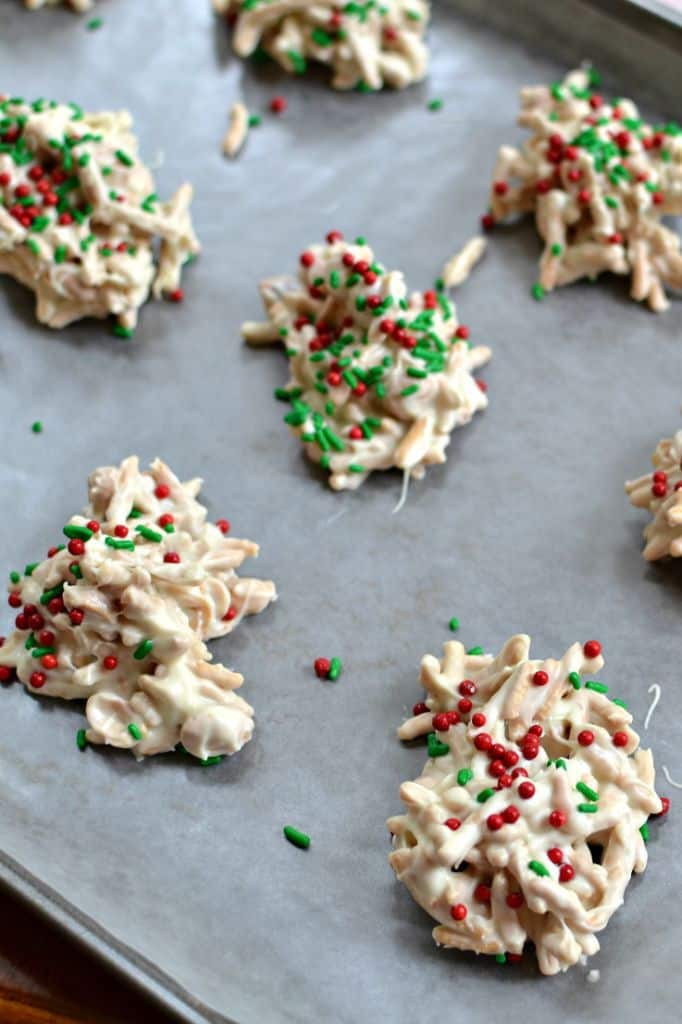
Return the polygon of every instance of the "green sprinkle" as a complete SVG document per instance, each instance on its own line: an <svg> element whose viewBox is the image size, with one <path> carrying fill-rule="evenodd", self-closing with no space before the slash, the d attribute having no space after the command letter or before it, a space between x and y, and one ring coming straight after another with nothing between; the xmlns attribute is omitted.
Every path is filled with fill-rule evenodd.
<svg viewBox="0 0 682 1024"><path fill-rule="evenodd" d="M129 734L137 741L142 740L142 733L137 724L133 723L129 723L127 727Z"/></svg>
<svg viewBox="0 0 682 1024"><path fill-rule="evenodd" d="M649 841L650 836L648 824L646 822L640 827L639 831L645 843Z"/></svg>
<svg viewBox="0 0 682 1024"><path fill-rule="evenodd" d="M259 127L262 123L262 116L254 114L249 116L248 123L248 127L251 128Z"/></svg>
<svg viewBox="0 0 682 1024"><path fill-rule="evenodd" d="M103 23L103 18L93 18L87 22L85 26L87 31L95 31L102 27Z"/></svg>
<svg viewBox="0 0 682 1024"><path fill-rule="evenodd" d="M126 327L120 324L116 324L113 328L113 334L118 337L124 339L128 339L132 338L134 334L134 330Z"/></svg>
<svg viewBox="0 0 682 1024"><path fill-rule="evenodd" d="M55 648L52 646L35 646L31 651L32 657L37 658L43 657L44 655L51 654L55 653Z"/></svg>
<svg viewBox="0 0 682 1024"><path fill-rule="evenodd" d="M26 640L24 645L26 650L30 650L37 646L37 641L33 632L31 632Z"/></svg>
<svg viewBox="0 0 682 1024"><path fill-rule="evenodd" d="M135 531L141 536L148 540L159 543L163 540L163 535L145 525L140 525L135 527Z"/></svg>
<svg viewBox="0 0 682 1024"><path fill-rule="evenodd" d="M64 245L60 245L55 248L54 253L54 262L58 264L62 264L66 260L67 254L67 247Z"/></svg>
<svg viewBox="0 0 682 1024"><path fill-rule="evenodd" d="M558 243L554 243L550 249L551 254L555 256L560 256L563 251L563 247Z"/></svg>
<svg viewBox="0 0 682 1024"><path fill-rule="evenodd" d="M441 110L443 106L443 100L440 98L433 98L427 105L427 109L432 112L436 112Z"/></svg>
<svg viewBox="0 0 682 1024"><path fill-rule="evenodd" d="M77 579L81 579L83 575L80 567L77 563L73 563L69 568L73 576Z"/></svg>
<svg viewBox="0 0 682 1024"><path fill-rule="evenodd" d="M574 671L569 674L568 679L571 684L573 688L577 690L581 688L581 681L579 673Z"/></svg>
<svg viewBox="0 0 682 1024"><path fill-rule="evenodd" d="M36 421L31 425L31 429L34 434L38 434L42 433L43 429L43 423L40 421Z"/></svg>
<svg viewBox="0 0 682 1024"><path fill-rule="evenodd" d="M448 626L451 632L455 632L459 629L460 625L458 618L454 617L449 620Z"/></svg>
<svg viewBox="0 0 682 1024"><path fill-rule="evenodd" d="M127 167L132 167L134 164L134 160L126 153L122 149L117 149L115 154L120 163L121 163Z"/></svg>
<svg viewBox="0 0 682 1024"><path fill-rule="evenodd" d="M25 576L31 577L33 573L40 563L36 562L37 563L30 563L26 565L24 572Z"/></svg>
<svg viewBox="0 0 682 1024"><path fill-rule="evenodd" d="M542 285L537 281L531 288L531 295L536 301L540 301L544 298L545 294L545 290Z"/></svg>
<svg viewBox="0 0 682 1024"><path fill-rule="evenodd" d="M363 465L355 463L351 463L348 468L350 472L360 474L366 472L366 468Z"/></svg>
<svg viewBox="0 0 682 1024"><path fill-rule="evenodd" d="M337 657L332 657L330 664L330 667L327 678L333 681L337 680L342 670L342 661Z"/></svg>
<svg viewBox="0 0 682 1024"><path fill-rule="evenodd" d="M57 597L61 597L64 589L64 583L61 583L56 586L48 590L44 591L39 600L41 605L46 605L53 599Z"/></svg>
<svg viewBox="0 0 682 1024"><path fill-rule="evenodd" d="M20 574L16 571L12 571L9 575L10 581L14 584L18 584L21 578Z"/></svg>
<svg viewBox="0 0 682 1024"><path fill-rule="evenodd" d="M308 849L310 845L311 841L310 837L306 834L291 826L285 826L283 829L283 834L288 841L294 845L302 849Z"/></svg>
<svg viewBox="0 0 682 1024"><path fill-rule="evenodd" d="M89 527L73 524L68 524L63 528L63 532L66 537L70 539L79 539L87 541L93 536L93 532Z"/></svg>
<svg viewBox="0 0 682 1024"><path fill-rule="evenodd" d="M567 766L565 761L563 758L559 758L554 761L555 768L560 769L567 770Z"/></svg>
<svg viewBox="0 0 682 1024"><path fill-rule="evenodd" d="M506 963L506 954L504 953L500 953L495 955L495 958L496 962L501 963L501 964Z"/></svg>
<svg viewBox="0 0 682 1024"><path fill-rule="evenodd" d="M109 536L105 537L105 544L110 547L117 550L129 550L134 551L135 547L134 542L130 540L119 540Z"/></svg>
<svg viewBox="0 0 682 1024"><path fill-rule="evenodd" d="M463 786L475 776L472 770L468 768L463 768L465 769L460 769L457 775L457 779L458 785Z"/></svg>
<svg viewBox="0 0 682 1024"><path fill-rule="evenodd" d="M87 742L86 731L83 727L77 731L76 736L76 744L79 750L84 751L87 746Z"/></svg>
<svg viewBox="0 0 682 1024"><path fill-rule="evenodd" d="M476 799L478 803L484 803L494 795L494 790L490 788L485 788L477 794Z"/></svg>
<svg viewBox="0 0 682 1024"><path fill-rule="evenodd" d="M154 645L153 641L149 639L144 639L138 646L133 653L133 657L137 660L142 660L152 652Z"/></svg>
<svg viewBox="0 0 682 1024"><path fill-rule="evenodd" d="M438 739L435 733L429 733L427 739L428 755L432 758L443 756L448 753L450 749L448 745L438 740Z"/></svg>
<svg viewBox="0 0 682 1024"><path fill-rule="evenodd" d="M475 646L466 651L467 655L476 656L480 656L484 654L483 648L479 646Z"/></svg>
<svg viewBox="0 0 682 1024"><path fill-rule="evenodd" d="M613 703L621 707L626 710L628 710L628 705L622 700L618 698L612 698L612 703Z"/></svg>
<svg viewBox="0 0 682 1024"><path fill-rule="evenodd" d="M597 803L583 803L576 805L579 812L586 813L596 813L599 809Z"/></svg>
<svg viewBox="0 0 682 1024"><path fill-rule="evenodd" d="M528 864L528 868L541 877L547 877L550 873L548 869L540 862L536 860L531 860Z"/></svg>
<svg viewBox="0 0 682 1024"><path fill-rule="evenodd" d="M587 784L581 781L576 784L576 789L591 802L596 802L599 798L599 794L588 786Z"/></svg>
<svg viewBox="0 0 682 1024"><path fill-rule="evenodd" d="M408 397L415 393L419 391L419 385L414 384L403 389L399 393L401 397Z"/></svg>
<svg viewBox="0 0 682 1024"><path fill-rule="evenodd" d="M604 694L608 693L608 686L602 683L594 681L590 681L585 683L585 688L599 693Z"/></svg>
<svg viewBox="0 0 682 1024"><path fill-rule="evenodd" d="M204 767L213 766L221 763L223 759L222 755L214 755L204 759L199 759L199 763Z"/></svg>

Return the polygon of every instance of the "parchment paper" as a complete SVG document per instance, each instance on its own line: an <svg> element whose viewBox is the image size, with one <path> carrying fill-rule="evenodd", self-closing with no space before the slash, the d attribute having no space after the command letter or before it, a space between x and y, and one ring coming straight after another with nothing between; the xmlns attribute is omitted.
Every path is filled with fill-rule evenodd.
<svg viewBox="0 0 682 1024"><path fill-rule="evenodd" d="M539 246L530 224L496 232L484 263L457 295L461 320L494 352L487 372L491 408L453 438L447 464L412 486L403 512L392 518L402 479L396 473L373 477L356 495L334 495L304 459L271 393L287 374L283 355L243 347L239 323L259 316L258 279L294 268L300 249L332 227L367 236L386 267L404 269L412 287L429 287L444 262L477 228L497 147L521 137L514 123L519 86L560 76L551 38L529 44L439 2L432 27L433 69L429 82L400 94L334 95L321 75L299 80L237 62L204 0L101 0L97 33L65 10L27 15L14 0L0 0L0 87L19 94L78 100L85 108L133 110L146 158L165 155L156 179L164 196L186 178L197 186L193 218L205 252L186 277L186 303L147 306L134 342L121 342L95 321L53 334L34 323L31 295L10 281L0 283L0 386L3 438L0 460L0 562L9 570L41 557L85 499L86 473L135 451L147 460L159 453L181 476L203 475L209 511L263 546L255 571L277 581L281 601L212 649L216 658L245 673L244 695L258 711L256 736L241 754L208 771L178 757L160 757L138 766L129 754L75 749L81 708L27 696L18 685L0 693L0 834L5 878L30 891L24 870L39 879L32 895L88 943L192 1020L241 1022L480 1021L509 1014L526 1022L673 1022L681 1006L680 802L662 779L659 789L674 798L668 822L651 824L650 865L602 937L599 984L587 984L585 966L549 981L537 975L530 954L519 968L435 949L430 924L389 870L385 818L399 809L398 784L419 773L426 751L400 747L394 729L421 693L416 676L423 652L439 653L451 615L461 618L461 639L495 652L513 631L531 632L537 656L559 655L574 639L600 638L608 663L602 677L643 721L651 682L662 684L663 697L644 741L682 778L679 746L681 565L647 567L640 555L644 515L628 506L622 481L645 471L656 440L678 428L682 366L679 302L658 318L629 301L623 280L571 286L538 305L530 298ZM228 164L219 152L229 104L241 96L258 113L276 92L289 98L289 112L279 119L267 114L238 162ZM651 114L669 118L672 84L637 66ZM336 684L317 682L310 664L321 654L341 656L345 672ZM280 833L287 822L312 834L308 853L289 846ZM629 83L607 66L605 88L627 94ZM426 110L432 97L445 99L440 114Z"/></svg>

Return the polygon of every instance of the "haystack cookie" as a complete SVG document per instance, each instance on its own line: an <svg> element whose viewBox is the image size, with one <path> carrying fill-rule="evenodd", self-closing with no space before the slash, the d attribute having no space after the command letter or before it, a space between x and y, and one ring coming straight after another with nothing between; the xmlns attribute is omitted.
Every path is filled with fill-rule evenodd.
<svg viewBox="0 0 682 1024"><path fill-rule="evenodd" d="M189 215L193 187L184 183L169 202L159 201L151 172L139 159L130 115L126 112L86 114L75 104L65 105L39 100L32 104L17 98L3 98L0 109L0 273L7 273L37 293L36 314L40 322L57 329L85 317L117 317L116 333L128 338L137 324L138 311L152 290L155 297L183 298L179 286L183 266L200 250ZM161 240L157 260L154 251L155 239Z"/></svg>
<svg viewBox="0 0 682 1024"><path fill-rule="evenodd" d="M538 231L545 244L535 296L585 277L592 279L604 271L631 276L631 298L646 302L658 313L669 305L664 288L682 289L682 259L679 236L661 223L663 217L682 213L682 129L674 123L653 126L642 120L634 103L627 99L607 101L595 90L598 81L593 71L580 68L568 74L562 83L522 88L519 124L530 131L531 137L519 150L506 145L500 149L491 192L491 212L484 219L486 227L519 213L534 212Z"/></svg>
<svg viewBox="0 0 682 1024"><path fill-rule="evenodd" d="M307 456L329 471L329 485L336 490L357 488L372 471L397 467L412 477L421 478L428 464L443 463L452 430L469 422L476 411L488 405L483 382L475 380L471 373L490 359L490 349L468 343L469 328L458 324L455 307L444 295L429 291L408 296L402 273L385 269L362 239L347 245L338 231L329 233L326 245L312 245L301 254L299 280L283 276L263 281L260 290L269 319L265 324L244 323L243 334L252 345L282 341L290 361L290 379L286 389L278 389L275 396L292 404L285 421L303 442Z"/></svg>
<svg viewBox="0 0 682 1024"><path fill-rule="evenodd" d="M423 39L430 15L430 4L424 0L385 0L381 3L349 3L340 5L327 2L312 3L308 0L212 0L215 11L226 15L234 30L234 49L241 58L251 56L258 50L264 51L288 72L301 74L306 71L309 60L328 65L333 72L332 87L341 90L353 89L377 90L385 86L403 88L424 78L428 68L428 51Z"/></svg>
<svg viewBox="0 0 682 1024"><path fill-rule="evenodd" d="M62 3L70 7L75 11L79 13L84 13L92 9L93 5L93 0L23 0L25 7L32 11L47 6L56 6Z"/></svg>
<svg viewBox="0 0 682 1024"><path fill-rule="evenodd" d="M672 438L665 438L660 441L652 456L654 471L634 480L626 482L625 488L633 506L649 509L652 519L643 531L646 543L643 553L644 558L650 561L669 556L682 557L682 431L678 431Z"/></svg>
<svg viewBox="0 0 682 1024"><path fill-rule="evenodd" d="M89 727L82 740L131 749L137 758L175 749L178 743L200 760L236 752L251 738L254 710L233 692L243 681L240 675L214 663L203 641L230 633L244 615L260 613L276 596L273 582L238 577L236 570L246 558L258 555L257 544L228 537L228 522L206 523L206 510L196 499L202 481L180 482L163 462L157 460L143 473L134 455L117 467L98 468L89 479L89 504L84 515L75 515L63 529L68 543L50 549L46 560L11 574L9 605L17 610L16 630L0 649L0 677L7 682L14 672L30 692L67 699L85 699Z"/></svg>
<svg viewBox="0 0 682 1024"><path fill-rule="evenodd" d="M608 697L608 687L591 679L603 664L599 642L576 643L559 659L529 660L530 638L521 635L510 638L498 656L467 655L460 642L446 642L442 661L430 656L423 658L421 677L428 696L398 733L404 739L429 731L429 759L421 777L400 787L408 813L388 820L394 839L390 863L417 902L439 922L432 935L439 945L496 956L498 960L518 959L527 940L533 941L542 973L561 972L600 948L596 936L620 905L631 874L646 868L647 817L663 813L664 806L654 789L654 766L650 751L638 749L639 739L630 727L631 717L622 702Z"/></svg>

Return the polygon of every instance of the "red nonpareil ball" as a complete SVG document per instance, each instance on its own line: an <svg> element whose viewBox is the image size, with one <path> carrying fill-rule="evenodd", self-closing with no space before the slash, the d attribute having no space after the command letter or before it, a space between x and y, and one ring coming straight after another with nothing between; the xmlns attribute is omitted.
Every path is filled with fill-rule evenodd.
<svg viewBox="0 0 682 1024"><path fill-rule="evenodd" d="M46 674L36 671L31 674L30 679L30 685L34 688L38 689L44 686L47 680Z"/></svg>
<svg viewBox="0 0 682 1024"><path fill-rule="evenodd" d="M230 531L230 522L225 519L220 519L216 521L216 525L221 532L221 533L226 534Z"/></svg>
<svg viewBox="0 0 682 1024"><path fill-rule="evenodd" d="M535 793L535 785L529 780L520 783L517 791L520 798L525 799L529 799L533 797Z"/></svg>
<svg viewBox="0 0 682 1024"><path fill-rule="evenodd" d="M588 747L593 743L595 738L594 733L590 730L583 730L577 735L578 742L581 746Z"/></svg>
<svg viewBox="0 0 682 1024"><path fill-rule="evenodd" d="M574 878L575 874L574 868L569 864L562 864L562 865L559 871L559 880L564 883L570 881Z"/></svg>
<svg viewBox="0 0 682 1024"><path fill-rule="evenodd" d="M535 686L545 686L549 681L549 676L547 672L543 670L538 670L533 674L532 681Z"/></svg>
<svg viewBox="0 0 682 1024"><path fill-rule="evenodd" d="M453 906L450 911L451 917L456 921L462 921L467 917L468 911L465 905L460 903Z"/></svg>
<svg viewBox="0 0 682 1024"><path fill-rule="evenodd" d="M112 671L116 669L118 665L118 660L116 656L112 655L107 655L109 656L105 656L102 662L104 669L108 671Z"/></svg>
<svg viewBox="0 0 682 1024"><path fill-rule="evenodd" d="M451 817L444 822L445 826L451 830L455 831L460 828L461 822L460 820L454 817Z"/></svg>
<svg viewBox="0 0 682 1024"><path fill-rule="evenodd" d="M161 483L156 486L154 493L157 499L163 500L169 497L170 493L170 486L166 484Z"/></svg>
<svg viewBox="0 0 682 1024"><path fill-rule="evenodd" d="M478 902L489 903L491 900L491 890L489 886L479 882L474 891L474 897Z"/></svg>
<svg viewBox="0 0 682 1024"><path fill-rule="evenodd" d="M413 716L422 715L420 714L428 713L429 709L426 703L422 702L418 702L412 707L412 712Z"/></svg>
<svg viewBox="0 0 682 1024"><path fill-rule="evenodd" d="M282 96L279 95L272 98L269 105L272 113L280 115L286 111L288 105L286 99Z"/></svg>
<svg viewBox="0 0 682 1024"><path fill-rule="evenodd" d="M601 654L602 648L601 643L595 640L588 640L583 647L583 652L586 658L591 660L597 658Z"/></svg>
<svg viewBox="0 0 682 1024"><path fill-rule="evenodd" d="M315 660L314 667L315 674L321 679L327 679L331 668L331 661L324 657L319 657Z"/></svg>
<svg viewBox="0 0 682 1024"><path fill-rule="evenodd" d="M327 234L326 239L329 244L333 244L337 242L342 241L344 237L342 232L337 230L332 230Z"/></svg>
<svg viewBox="0 0 682 1024"><path fill-rule="evenodd" d="M620 748L627 746L628 742L628 736L626 732L622 731L618 731L613 734L612 741L613 745Z"/></svg>
<svg viewBox="0 0 682 1024"><path fill-rule="evenodd" d="M474 739L474 746L480 751L484 752L488 750L492 744L492 737L487 733L478 733Z"/></svg>
<svg viewBox="0 0 682 1024"><path fill-rule="evenodd" d="M169 564L176 564L180 563L180 555L176 552L167 552L164 556L164 563Z"/></svg>
<svg viewBox="0 0 682 1024"><path fill-rule="evenodd" d="M558 865L562 863L563 859L563 854L561 849L557 847L553 847L548 850L547 854L548 858L553 864Z"/></svg>
<svg viewBox="0 0 682 1024"><path fill-rule="evenodd" d="M463 696L472 696L476 694L477 690L476 684L471 680L463 680L458 687L458 692Z"/></svg>
<svg viewBox="0 0 682 1024"><path fill-rule="evenodd" d="M496 831L502 828L505 822L502 814L494 813L487 817L486 822L488 829L492 831Z"/></svg>
<svg viewBox="0 0 682 1024"><path fill-rule="evenodd" d="M507 807L503 813L503 817L506 824L514 824L519 820L520 816L520 812L518 808L512 805Z"/></svg>
<svg viewBox="0 0 682 1024"><path fill-rule="evenodd" d="M83 540L77 538L69 541L68 545L68 549L69 553L75 556L82 556L85 552L85 544Z"/></svg>
<svg viewBox="0 0 682 1024"><path fill-rule="evenodd" d="M40 659L42 667L48 671L56 669L58 666L58 661L57 657L53 654L45 654Z"/></svg>
<svg viewBox="0 0 682 1024"><path fill-rule="evenodd" d="M121 524L117 524L114 528L114 533L117 538L123 538L127 537L129 532L129 528L125 525Z"/></svg>
<svg viewBox="0 0 682 1024"><path fill-rule="evenodd" d="M551 827L556 829L560 829L566 824L567 816L565 812L556 808L550 814L548 820Z"/></svg>
<svg viewBox="0 0 682 1024"><path fill-rule="evenodd" d="M507 907L518 910L524 903L524 898L521 892L509 892L506 898Z"/></svg>
<svg viewBox="0 0 682 1024"><path fill-rule="evenodd" d="M231 605L223 617L223 621L231 621L235 619L237 615L237 610L235 605Z"/></svg>
<svg viewBox="0 0 682 1024"><path fill-rule="evenodd" d="M13 673L12 674L12 669L4 666L0 666L0 683L6 683L11 681Z"/></svg>

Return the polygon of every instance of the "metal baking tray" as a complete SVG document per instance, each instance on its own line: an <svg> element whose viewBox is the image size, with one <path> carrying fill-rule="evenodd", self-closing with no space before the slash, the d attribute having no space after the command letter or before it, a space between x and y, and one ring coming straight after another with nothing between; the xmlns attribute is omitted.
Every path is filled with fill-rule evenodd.
<svg viewBox="0 0 682 1024"><path fill-rule="evenodd" d="M484 262L456 295L461 319L494 353L486 374L491 406L452 439L447 463L411 486L406 507L394 518L400 474L377 475L354 494L332 494L289 436L271 392L286 379L284 356L241 345L240 322L259 317L258 279L293 268L300 248L332 227L367 236L385 265L405 270L411 287L429 287L445 260L477 229L497 148L522 136L514 123L520 85L553 80L585 56L602 68L605 90L635 96L646 114L660 120L678 115L680 34L676 25L623 2L437 2L430 34L433 58L430 80L401 94L337 95L326 88L324 73L300 79L237 61L205 0L100 0L101 30L63 10L26 14L14 0L0 0L1 86L19 94L78 100L86 109L130 108L148 160L164 155L157 177L160 195L189 179L197 186L193 215L204 253L187 274L185 304L149 304L132 343L112 338L108 325L90 321L54 334L34 323L32 297L11 281L0 282L0 385L4 442L0 459L0 551L7 571L41 556L85 498L86 473L135 451L147 460L159 453L184 477L201 474L208 509L263 546L254 570L277 581L281 601L212 649L247 678L243 693L257 708L257 734L243 752L210 770L169 755L138 765L127 753L75 749L81 708L4 688L0 716L0 878L187 1022L286 1022L442 1019L484 1020L508 1007L529 1024L560 1014L566 1022L633 1021L668 1022L677 1019L682 987L677 961L682 935L679 811L651 829L650 865L602 937L599 985L587 984L585 966L552 980L539 977L529 956L517 968L435 949L430 923L389 871L385 818L399 809L398 784L418 774L426 752L399 745L394 730L416 698L420 655L439 651L452 615L460 617L462 640L495 651L512 632L529 631L539 656L555 655L576 639L598 636L606 651L605 680L642 720L653 681L663 685L663 699L644 738L674 774L682 775L679 747L679 566L647 566L640 557L643 516L627 504L622 481L645 470L653 444L678 426L682 356L679 301L659 317L629 301L625 280L570 286L537 305L530 296L540 246L529 222L496 231ZM230 102L241 96L258 113L276 92L290 100L285 117L267 115L237 162L227 163L219 151ZM317 682L310 665L319 654L339 654L346 668L337 684ZM280 830L288 822L312 834L307 853L287 845ZM426 108L435 96L445 101L438 114Z"/></svg>

